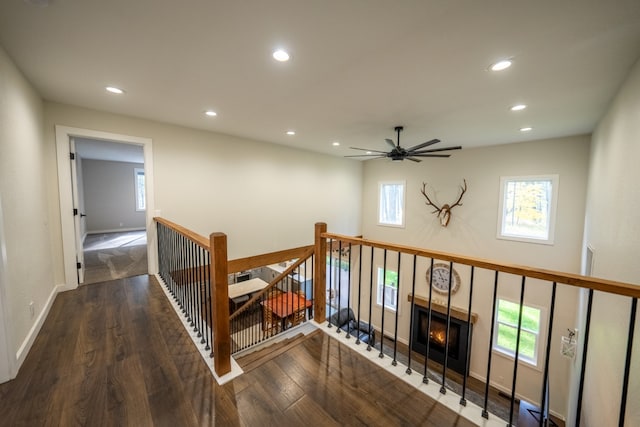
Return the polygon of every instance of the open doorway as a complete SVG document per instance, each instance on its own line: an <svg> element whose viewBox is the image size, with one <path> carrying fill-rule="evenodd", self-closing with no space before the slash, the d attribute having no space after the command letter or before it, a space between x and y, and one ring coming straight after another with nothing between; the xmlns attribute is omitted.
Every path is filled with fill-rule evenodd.
<svg viewBox="0 0 640 427"><path fill-rule="evenodd" d="M159 216L160 212L155 210L154 205L152 140L148 138L56 125L56 155L58 167L58 178L63 251L65 284L61 290L75 289L80 283L84 283L84 241L89 235L87 231L94 231L88 223L89 217L85 210L88 206L87 200L81 200L81 193L85 199L88 192L82 187L87 184L83 181L79 189L77 176L84 176L82 161L78 162L75 158L75 141L80 140L95 140L100 149L105 150L109 147L115 148L119 151L128 147L142 148L143 156L144 194L132 198L140 197L144 202L144 212L140 215L145 218L143 231L146 227L146 250L147 274L157 274L157 239L153 220L153 216ZM127 221L118 221L115 227L101 230L123 232L136 231L138 230L127 230ZM81 152L80 157L89 157ZM77 171L79 163L81 171ZM141 243L140 239L135 243Z"/></svg>
<svg viewBox="0 0 640 427"><path fill-rule="evenodd" d="M144 158L142 146L138 145L75 137L76 185L79 220L76 232L81 234L84 268L83 277L79 277L80 284L88 284L101 282L144 274L148 272L147 257L146 208Z"/></svg>

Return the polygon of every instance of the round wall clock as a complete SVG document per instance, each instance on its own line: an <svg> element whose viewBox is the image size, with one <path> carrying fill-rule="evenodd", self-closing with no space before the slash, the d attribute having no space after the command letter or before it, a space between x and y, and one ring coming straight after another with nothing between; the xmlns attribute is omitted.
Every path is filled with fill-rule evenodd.
<svg viewBox="0 0 640 427"><path fill-rule="evenodd" d="M435 263L433 266L433 282L430 283L434 291L444 294L447 294L450 286L449 281L449 264L443 263ZM452 283L451 292L453 294L457 291L460 285L460 279L459 275L455 269L452 270L451 279ZM429 283L431 278L431 266L426 273L427 282Z"/></svg>

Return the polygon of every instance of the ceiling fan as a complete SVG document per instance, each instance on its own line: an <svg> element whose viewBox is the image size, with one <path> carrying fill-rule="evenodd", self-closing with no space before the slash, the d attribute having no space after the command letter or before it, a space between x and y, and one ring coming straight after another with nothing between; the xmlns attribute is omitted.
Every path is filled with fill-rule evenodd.
<svg viewBox="0 0 640 427"><path fill-rule="evenodd" d="M458 150L462 148L461 146L448 147L433 149L425 149L428 147L439 142L439 139L434 139L417 145L407 149L400 146L400 133L403 129L403 126L397 126L394 128L397 133L397 144L390 139L386 138L385 140L392 148L390 152L353 147L349 147L352 149L366 151L368 154L356 155L350 155L344 157L360 157L383 158L389 158L394 161L400 161L407 159L416 162L422 162L418 157L441 157L443 158L450 157L450 154L434 154L434 153L452 150Z"/></svg>

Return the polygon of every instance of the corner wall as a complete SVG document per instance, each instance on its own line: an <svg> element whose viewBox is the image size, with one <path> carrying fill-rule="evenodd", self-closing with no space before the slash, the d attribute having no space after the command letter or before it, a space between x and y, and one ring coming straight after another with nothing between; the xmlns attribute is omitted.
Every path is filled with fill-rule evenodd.
<svg viewBox="0 0 640 427"><path fill-rule="evenodd" d="M591 246L594 252L592 270L593 276L633 283L640 284L640 264L637 259L640 248L640 193L638 186L640 171L638 164L640 157L640 61L634 67L593 134L592 142L585 228L585 245ZM619 410L629 319L630 299L610 296L596 292L592 315L584 394L582 405L582 425L617 425ZM640 425L640 406L636 404L640 399L640 315L636 324L626 419L625 426ZM598 360L597 366L589 361Z"/></svg>
<svg viewBox="0 0 640 427"><path fill-rule="evenodd" d="M46 179L47 161L52 150L44 144L42 132L43 118L43 104L39 96L15 66L4 50L0 46L0 189L3 213L7 262L6 269L6 307L10 308L9 318L11 351L18 358L25 356L30 345L29 338L33 339L37 333L39 319L44 316L55 292L51 250L49 207L49 195ZM33 301L33 315L28 306Z"/></svg>

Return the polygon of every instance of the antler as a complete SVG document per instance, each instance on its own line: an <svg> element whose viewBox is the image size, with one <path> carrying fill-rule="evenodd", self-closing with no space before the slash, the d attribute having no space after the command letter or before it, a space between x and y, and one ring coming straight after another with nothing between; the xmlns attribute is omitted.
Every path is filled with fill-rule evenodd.
<svg viewBox="0 0 640 427"><path fill-rule="evenodd" d="M463 179L464 186L461 186L462 191L457 201L448 208L450 209L456 206L461 206L462 204L460 202L467 189L467 186L466 179Z"/></svg>
<svg viewBox="0 0 640 427"><path fill-rule="evenodd" d="M462 206L461 200L467 189L466 179L463 179L464 186L461 186L462 191L455 203L451 205L445 204L440 207L433 203L430 199L426 193L426 183L423 182L423 187L421 191L424 196L427 200L427 205L431 205L436 209L431 213L437 213L437 216L440 220L441 225L445 227L447 226L450 220L451 214L451 209L457 206Z"/></svg>
<svg viewBox="0 0 640 427"><path fill-rule="evenodd" d="M442 208L437 206L437 205L432 202L426 193L426 183L423 182L423 186L421 192L427 200L427 205L433 206L436 210L431 213L435 213L438 212L438 215L442 210Z"/></svg>

